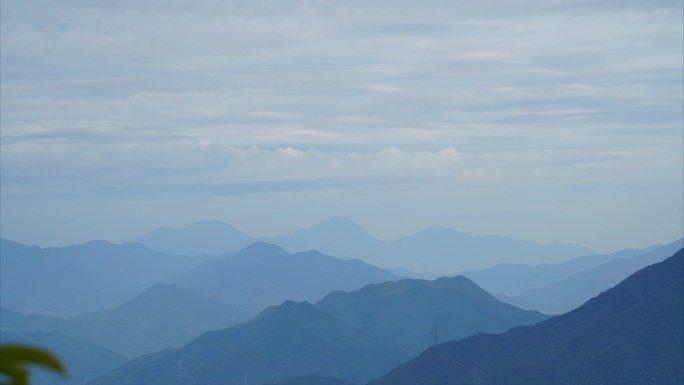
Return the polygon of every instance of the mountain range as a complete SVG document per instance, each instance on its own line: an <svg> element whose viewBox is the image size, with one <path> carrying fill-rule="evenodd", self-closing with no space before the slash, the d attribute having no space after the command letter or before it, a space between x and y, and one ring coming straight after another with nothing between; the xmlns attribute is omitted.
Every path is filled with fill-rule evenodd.
<svg viewBox="0 0 684 385"><path fill-rule="evenodd" d="M307 302L287 301L281 305L267 309L249 322L222 330L208 332L180 349L168 350L135 359L128 364L107 374L91 384L127 384L164 385L172 383L185 384L242 383L244 376L248 375L251 384L261 384L296 377L307 374L315 374L348 379L358 383L383 373L409 357L385 347L372 336L334 319Z"/></svg>
<svg viewBox="0 0 684 385"><path fill-rule="evenodd" d="M109 309L80 315L67 319L49 315L37 314L25 315L6 308L0 308L0 330L20 335L30 333L50 333L59 334L78 342L95 344L108 350L129 358L171 347L181 346L208 330L225 328L248 318L234 311L227 305L215 299L202 297L172 285L156 284L141 294L128 301Z"/></svg>
<svg viewBox="0 0 684 385"><path fill-rule="evenodd" d="M81 274L87 274L100 280L113 282L124 287L138 287L151 284L165 278L179 274L213 257L213 256L194 255L190 257L185 255L175 255L157 251L140 243L124 244L116 244L106 241L91 241L84 244L65 247L51 247L43 249L45 255L74 268Z"/></svg>
<svg viewBox="0 0 684 385"><path fill-rule="evenodd" d="M530 266L526 265L500 266L485 271L464 273L476 282L495 294L497 298L522 308L540 311L551 314L561 314L576 308L591 298L610 288L642 268L665 259L684 246L684 238L665 245L654 246L643 250L625 250L617 253L582 257L555 265ZM494 290L497 288L506 287L527 287L527 290L511 295L510 292L503 294Z"/></svg>
<svg viewBox="0 0 684 385"><path fill-rule="evenodd" d="M376 377L416 354L433 342L434 325L438 325L443 338L456 338L482 331L503 331L512 326L534 323L549 317L539 313L522 310L498 301L464 277L452 277L431 282L406 280L369 285L352 292L334 292L316 304L288 301L265 310L250 321L221 330L208 332L183 347L136 358L126 365L107 374L92 384L168 384L174 381L181 384L214 383L220 380L225 383L239 383L247 373L250 383L257 384L280 381L310 375L340 379L358 384Z"/></svg>
<svg viewBox="0 0 684 385"><path fill-rule="evenodd" d="M160 228L132 240L133 243L140 243L159 251L169 254L192 255L218 255L223 254L241 249L258 240L243 233L228 224L218 221L200 221L180 229L173 229L165 227Z"/></svg>
<svg viewBox="0 0 684 385"><path fill-rule="evenodd" d="M590 384L622 385L653 384L672 385L684 383L684 286L684 250L680 250L665 261L648 266L575 310L531 326L514 328L503 334L480 334L457 341L443 343L426 350L416 359L399 367L368 385L443 385L483 383L495 385Z"/></svg>
<svg viewBox="0 0 684 385"><path fill-rule="evenodd" d="M80 245L56 248L45 248L23 245L3 238L0 242L0 300L3 306L25 313L40 313L57 315L66 317L111 307L135 296L154 283L164 278L177 275L211 258L204 256L180 256L164 254L140 244L115 244L105 241L93 241Z"/></svg>
<svg viewBox="0 0 684 385"><path fill-rule="evenodd" d="M94 337L93 340L108 349L119 353L127 357L134 357L171 347L181 346L208 330L224 328L245 319L244 315L235 312L227 305L213 298L204 298L172 285L156 284L143 293L131 300L110 309L80 315L68 320Z"/></svg>
<svg viewBox="0 0 684 385"><path fill-rule="evenodd" d="M67 319L50 315L42 314L23 314L4 307L0 307L0 330L17 334L36 332L53 332L58 333L77 341L86 342L94 342L98 339L93 335L87 332Z"/></svg>
<svg viewBox="0 0 684 385"><path fill-rule="evenodd" d="M387 345L398 349L410 355L415 354L438 341L455 340L468 336L475 332L501 332L518 325L535 323L549 317L535 311L527 311L499 301L470 280L462 276L440 278L434 281L407 279L396 282L386 282L378 284L370 284L358 290L350 292L333 292L320 301L315 306L345 323L366 331L383 339Z"/></svg>
<svg viewBox="0 0 684 385"><path fill-rule="evenodd" d="M370 283L398 280L400 278L384 270L367 264L359 260L344 260L325 255L317 251L311 251L292 254L275 245L261 242L257 242L242 249L233 255L208 261L182 274L164 281L177 285L201 296L217 298L237 309L243 310L250 315L254 315L268 306L282 303L287 300L316 302L334 290L353 290Z"/></svg>
<svg viewBox="0 0 684 385"><path fill-rule="evenodd" d="M498 263L515 261L525 263L555 263L577 257L595 253L586 247L565 243L543 244L492 235L472 235L444 227L434 226L390 242L383 241L370 235L359 225L347 218L335 217L329 220L311 227L270 239L260 239L250 238L229 225L218 221L199 222L181 229L160 229L133 240L162 251L189 254L205 254L210 251L220 254L241 249L247 244L257 241L264 241L278 245L291 252L317 250L322 253L348 259L359 259L382 268L401 268L420 273L429 272L446 275L470 269L488 268Z"/></svg>
<svg viewBox="0 0 684 385"><path fill-rule="evenodd" d="M369 283L400 279L391 273L356 260L341 260L314 251L290 254L278 246L256 242L236 253L193 263L199 265L177 276L166 279L166 284L155 284L147 289L137 285L135 290L145 290L127 301L122 300L132 292L119 283L110 283L112 296L118 296L122 302L102 310L72 314L68 320L48 315L25 315L3 308L3 330L21 332L46 331L58 331L82 341L92 342L129 357L184 344L207 330L223 328L247 320L267 307L287 300L316 301L335 290L354 290ZM55 266L66 272L77 269L61 263L48 255L55 250L24 246L5 240L2 244L18 249L3 255L3 276L45 276L49 285L39 293L52 301L72 301L80 303L81 298L49 298L51 288L62 289L56 294L72 296L62 288L63 280ZM93 250L93 261L112 249L111 243L91 242L86 247ZM22 294L22 286L3 280L3 284L18 298L28 301ZM94 278L75 280L83 284L79 289L88 290L103 282ZM57 258L73 263L82 259L79 254L68 254ZM134 254L120 257L124 264L131 259L148 257L148 254ZM123 245L122 249L150 250L141 245ZM83 277L96 277L98 272L92 270L81 273ZM192 258L167 255L172 265L174 260ZM42 303L44 309L59 306L46 301ZM162 277L172 270L168 267L160 267L167 272L157 275ZM27 265L30 269L23 271L16 266ZM141 275L151 276L140 267ZM147 269L154 269L154 264L147 263ZM94 294L93 303L101 298ZM73 310L77 305L67 302ZM35 258L25 250L35 253ZM9 306L15 302L7 301Z"/></svg>
<svg viewBox="0 0 684 385"><path fill-rule="evenodd" d="M487 270L464 272L487 286L505 288L515 294L505 299L512 303L530 293L538 293L534 300L549 312L574 303L573 308L645 266L654 264L571 312L548 320L549 316L503 303L463 275L432 280L405 279L357 259L339 259L314 250L291 253L276 245L257 241L237 251L216 255L171 255L140 244L115 245L101 240L63 248L37 248L1 240L2 281L1 339L33 342L52 347L85 374L72 383L86 383L118 365L94 384L209 383L218 379L259 384L364 383L415 357L426 348L417 361L432 368L433 361L419 361L437 347L448 357L456 357L445 341L476 341L485 337L484 347L466 345L458 354L470 351L483 355L469 370L466 381L507 378L510 365L513 380L525 384L529 363L547 359L552 368L564 366L553 360L570 351L570 364L580 369L592 366L573 348L597 357L597 362L611 367L621 360L637 365L638 349L648 345L659 352L662 335L641 330L646 319L657 317L653 324L681 340L677 330L668 329L667 319L681 323L681 314L654 307L665 303L657 298L641 299L642 292L654 296L654 292L635 284L629 291L634 306L620 311L613 302L628 306L625 296L608 296L608 303L599 300L681 248L683 240L642 250L627 250L609 255L588 255L557 264L527 265L500 265ZM354 251L354 240L366 232L344 232L356 224L340 217L325 225L299 232L298 238L317 237L322 244L337 238L326 238L326 226L348 236L342 246ZM581 370L577 377L581 383L611 383L605 376L596 381ZM523 367L499 355L499 350L527 360ZM431 236L453 235L451 229L431 228L424 232ZM654 361L644 361L655 370L654 379L667 379ZM534 380L573 375L562 373L531 375ZM534 338L526 334L540 321L542 332ZM677 357L682 353L665 343L663 349ZM531 337L530 350L514 344ZM47 376L41 383L57 385L56 377ZM546 346L542 339L560 347L561 353ZM553 319L573 319L576 325L565 322L554 324ZM377 381L402 379L390 373ZM409 251L412 243L397 244ZM635 334L647 336L634 343ZM21 314L32 310L48 314ZM627 352L633 356L611 358ZM592 344L591 337L605 346ZM124 364L125 357L137 357ZM612 343L616 349L605 350Z"/></svg>
<svg viewBox="0 0 684 385"><path fill-rule="evenodd" d="M0 302L2 306L25 313L42 313L68 315L77 314L102 308L120 302L127 294L122 285L109 281L103 281L85 272L54 259L45 253L43 249L35 246L31 247L2 239L0 243Z"/></svg>
<svg viewBox="0 0 684 385"><path fill-rule="evenodd" d="M487 269L463 271L459 273L473 280L484 289L491 293L512 296L562 280L576 273L600 266L614 259L635 257L660 248L663 245L655 245L645 249L629 249L607 254L595 254L574 258L558 263L531 264L517 263L501 263Z"/></svg>

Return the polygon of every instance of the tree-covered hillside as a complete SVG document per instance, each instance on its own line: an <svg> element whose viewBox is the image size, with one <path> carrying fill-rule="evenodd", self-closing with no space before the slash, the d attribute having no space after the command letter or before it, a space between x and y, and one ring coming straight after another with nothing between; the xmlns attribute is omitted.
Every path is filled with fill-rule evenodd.
<svg viewBox="0 0 684 385"><path fill-rule="evenodd" d="M375 385L456 385L461 384L542 385L551 384L640 385L644 384L677 385L684 383L684 281L684 251L680 250L666 261L649 266L634 274L618 285L586 303L578 309L532 326L515 328L504 334L481 334L458 341L444 343L426 350L415 360L399 367L370 384Z"/></svg>

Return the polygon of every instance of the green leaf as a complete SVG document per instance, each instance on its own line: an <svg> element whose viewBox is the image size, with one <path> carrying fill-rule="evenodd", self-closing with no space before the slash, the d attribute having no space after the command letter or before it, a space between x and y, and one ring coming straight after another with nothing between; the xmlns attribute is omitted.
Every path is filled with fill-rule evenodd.
<svg viewBox="0 0 684 385"><path fill-rule="evenodd" d="M10 385L28 385L28 364L39 365L52 370L65 376L66 372L60 361L50 353L39 348L29 346L13 344L8 344L4 345L0 345L0 372L11 379Z"/></svg>

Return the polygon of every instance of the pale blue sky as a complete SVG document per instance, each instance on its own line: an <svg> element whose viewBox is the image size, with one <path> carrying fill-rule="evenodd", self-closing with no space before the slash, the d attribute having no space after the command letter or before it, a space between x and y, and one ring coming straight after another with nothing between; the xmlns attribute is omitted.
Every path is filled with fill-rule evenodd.
<svg viewBox="0 0 684 385"><path fill-rule="evenodd" d="M336 215L351 217L379 238L392 239L437 224L476 234L496 234L540 242L571 241L603 252L672 241L684 233L683 13L681 1L496 0L486 1L254 1L89 1L6 0L2 1L1 99L1 236L29 244L64 245L98 238L122 242L161 226L181 227L202 219L223 220L254 236L271 236L310 226Z"/></svg>

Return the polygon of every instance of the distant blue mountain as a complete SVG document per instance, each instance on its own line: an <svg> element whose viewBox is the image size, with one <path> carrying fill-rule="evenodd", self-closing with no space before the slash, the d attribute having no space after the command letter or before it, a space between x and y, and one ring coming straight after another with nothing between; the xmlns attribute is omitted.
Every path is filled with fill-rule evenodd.
<svg viewBox="0 0 684 385"><path fill-rule="evenodd" d="M350 292L333 292L314 305L316 307L344 322L382 338L386 344L400 349L409 355L413 355L436 343L435 340L456 340L480 332L503 332L514 326L536 323L550 317L535 311L524 310L500 301L492 296L466 277L444 277L431 281L416 279L406 279L395 282L388 282L367 285L360 289Z"/></svg>
<svg viewBox="0 0 684 385"><path fill-rule="evenodd" d="M77 341L84 342L94 342L98 339L93 335L87 332L67 319L44 314L23 314L4 307L0 307L0 329L4 331L21 334L39 331L42 332L56 332Z"/></svg>
<svg viewBox="0 0 684 385"><path fill-rule="evenodd" d="M349 218L335 217L312 227L302 229L294 233L283 235L273 238L271 242L291 251L301 251L316 250L336 257L349 259L356 258L366 261L372 260L374 254L381 253L387 243L371 236L360 226Z"/></svg>
<svg viewBox="0 0 684 385"><path fill-rule="evenodd" d="M409 357L382 344L372 335L336 320L307 302L298 303L287 301L280 305L268 308L250 321L224 329L206 333L179 349L167 350L132 360L127 365L109 372L91 385L127 384L134 385L202 384L242 384L246 374L250 383L261 384L289 379L314 373L320 376L341 378L359 384L383 373Z"/></svg>
<svg viewBox="0 0 684 385"><path fill-rule="evenodd" d="M450 275L467 269L484 268L503 262L536 263L556 263L572 258L595 253L591 249L567 243L555 243L543 245L537 243L490 235L471 235L448 228L436 226L425 229L392 242L384 242L369 235L357 224L349 219L337 217L307 229L274 238L273 243L280 245L291 251L301 251L313 249L339 257L360 259L377 266L385 268L403 268L419 273L433 272L442 275Z"/></svg>
<svg viewBox="0 0 684 385"><path fill-rule="evenodd" d="M284 384L340 384L333 377L359 385L383 373L434 343L434 326L438 325L439 338L450 339L470 335L479 331L502 331L517 325L534 323L549 317L537 312L525 311L498 301L465 277L450 277L433 281L407 280L368 285L352 292L333 292L317 303L286 301L280 305L269 307L251 320L222 330L208 332L179 349L169 350L138 358L98 379L92 385L125 384L129 385L243 383L246 374L250 383L260 384L298 378ZM263 251L278 251L265 245L256 245ZM279 258L288 258L280 253Z"/></svg>
<svg viewBox="0 0 684 385"><path fill-rule="evenodd" d="M439 385L468 384L517 385L564 385L587 384L633 385L651 384L678 385L684 383L684 288L684 250L680 250L665 261L648 266L630 276L616 286L604 292L572 311L531 326L514 328L503 334L479 334L453 342L446 342L427 349L415 359L398 367L368 385Z"/></svg>
<svg viewBox="0 0 684 385"><path fill-rule="evenodd" d="M115 244L105 241L92 241L84 244L65 247L52 247L43 249L36 246L27 246L8 240L2 239L0 245L0 284L2 305L24 313L42 313L69 316L107 308L127 300L139 294L152 284L164 278L179 274L209 259L209 257L196 256L192 257L165 254L151 249L141 244Z"/></svg>
<svg viewBox="0 0 684 385"><path fill-rule="evenodd" d="M599 266L576 273L562 280L545 285L519 294L507 299L506 302L523 308L536 310L551 314L565 313L578 307L590 299L609 289L634 273L645 267L662 261L684 247L684 240L681 239L656 249L630 258L619 258L611 260Z"/></svg>
<svg viewBox="0 0 684 385"><path fill-rule="evenodd" d="M464 270L487 268L499 263L556 263L580 256L595 254L591 249L573 244L561 243L542 244L491 235L470 235L446 227L434 226L391 242L382 241L370 235L360 226L349 218L335 217L329 220L294 233L281 235L266 241L280 246L291 252L317 250L324 254L347 259L359 259L378 267L407 269L417 274L430 273L442 276L455 274ZM256 241L221 221L199 222L182 229L161 228L149 234L136 238L135 241L166 253L194 255L203 254L222 254L238 250Z"/></svg>
<svg viewBox="0 0 684 385"><path fill-rule="evenodd" d="M127 287L139 286L156 282L164 278L176 275L202 263L211 257L205 256L184 256L172 255L154 250L140 243L126 244L116 244L106 241L98 240L88 242L84 244L65 247L50 247L44 249L45 255L104 281L111 281Z"/></svg>
<svg viewBox="0 0 684 385"><path fill-rule="evenodd" d="M366 284L400 279L389 272L358 260L344 260L325 255L317 251L310 251L291 254L278 246L260 241L242 249L230 257L216 258L167 281L203 296L214 297L253 315L271 305L278 304L286 300L305 301L317 301L334 290L354 290Z"/></svg>
<svg viewBox="0 0 684 385"><path fill-rule="evenodd" d="M390 264L416 271L431 271L445 275L471 268L487 267L504 262L541 263L551 263L563 261L571 258L595 253L591 249L567 243L553 243L544 245L533 242L491 235L471 235L448 228L435 226L423 230L390 243L385 252L381 254L382 260L375 263L380 266L386 266Z"/></svg>
<svg viewBox="0 0 684 385"><path fill-rule="evenodd" d="M513 296L555 282L562 280L576 273L596 267L615 259L630 258L650 252L662 247L662 245L656 245L643 250L633 249L624 250L609 254L591 255L576 258L560 263L554 264L548 263L536 265L517 263L513 264L507 263L498 264L490 268L482 270L470 270L459 273L476 282L481 287L491 293L499 295Z"/></svg>
<svg viewBox="0 0 684 385"><path fill-rule="evenodd" d="M166 348L181 346L206 331L214 329L221 329L246 319L246 317L223 303L215 299L201 297L173 285L156 284L138 296L111 309L79 315L67 321L92 335L99 344L126 357L134 357Z"/></svg>
<svg viewBox="0 0 684 385"><path fill-rule="evenodd" d="M0 301L3 306L25 313L43 313L67 316L103 308L117 303L125 299L128 294L122 285L101 279L89 273L52 258L42 249L36 246L31 247L3 239L0 242Z"/></svg>
<svg viewBox="0 0 684 385"><path fill-rule="evenodd" d="M203 221L192 224L181 229L160 228L148 234L137 237L132 241L141 243L151 248L168 254L189 255L198 255L202 254L217 255L238 250L256 241L257 240L239 231L229 224L218 221Z"/></svg>

